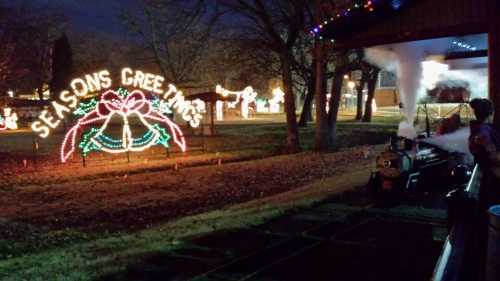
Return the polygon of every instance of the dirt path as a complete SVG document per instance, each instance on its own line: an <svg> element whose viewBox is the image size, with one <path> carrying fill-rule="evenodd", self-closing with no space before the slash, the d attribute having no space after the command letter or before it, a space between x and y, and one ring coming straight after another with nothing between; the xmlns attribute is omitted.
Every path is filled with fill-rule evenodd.
<svg viewBox="0 0 500 281"><path fill-rule="evenodd" d="M72 182L51 183L44 185L30 185L14 187L8 190L0 190L0 218L13 221L19 221L55 229L73 227L89 230L112 230L142 228L183 216L199 213L254 199L266 197L303 187L309 183L358 169L369 171L373 155L367 158L365 149L354 149L350 151L322 155L309 153L276 157L244 162L187 168L176 171L171 170L147 172L122 176L110 176Z"/></svg>

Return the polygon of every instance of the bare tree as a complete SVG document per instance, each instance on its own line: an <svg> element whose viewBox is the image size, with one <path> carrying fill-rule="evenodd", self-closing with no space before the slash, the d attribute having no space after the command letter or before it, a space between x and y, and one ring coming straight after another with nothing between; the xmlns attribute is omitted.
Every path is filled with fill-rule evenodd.
<svg viewBox="0 0 500 281"><path fill-rule="evenodd" d="M114 75L119 79L120 71L124 66L130 66L134 67L141 62L143 58L149 57L150 53L139 44L131 40L123 40L123 38L111 36L108 34L94 32L90 34L80 31L74 31L68 34L73 50L73 70L74 76L79 76L86 73L92 73L105 67Z"/></svg>
<svg viewBox="0 0 500 281"><path fill-rule="evenodd" d="M142 0L142 10L139 14L134 11L123 11L121 18L133 34L140 36L144 44L151 52L151 57L145 58L144 63L153 63L157 65L164 76L171 82L184 87L188 87L199 81L199 63L206 54L208 41L213 32L218 19L222 14L217 7L209 6L204 0L186 1L169 0L165 1L155 0Z"/></svg>
<svg viewBox="0 0 500 281"><path fill-rule="evenodd" d="M69 85L73 69L73 54L72 49L66 34L63 34L59 39L55 41L52 54L52 78L49 85L51 94L51 99L55 100L59 99L59 93Z"/></svg>
<svg viewBox="0 0 500 281"><path fill-rule="evenodd" d="M364 59L364 54L363 50L341 50L327 51L326 47L327 43L316 41L315 56L316 64L316 91L318 98L316 102L317 115L316 146L318 150L330 149L336 149L337 123L342 90L344 79L344 75L352 72L356 70L361 70L363 74L359 85L357 89L358 93L358 107L356 119L363 119L364 122L371 122L372 110L371 104L374 97L376 85L379 69L363 61ZM349 1L339 0L316 0L316 20L317 26L322 20L322 18L329 18L335 15L343 6L347 5ZM329 104L330 111L327 116L327 126L322 121L324 117L322 112L323 104L322 102L324 90L323 86L329 75L325 73L325 67L321 64L329 62L333 69L333 75L331 90L330 89L331 97ZM365 113L363 117L362 106L363 90L367 82L369 90ZM326 140L322 139L326 136Z"/></svg>
<svg viewBox="0 0 500 281"><path fill-rule="evenodd" d="M9 71L16 75L9 75L2 80L8 82L12 87L25 89L37 87L40 99L50 80L51 74L51 60L52 48L54 40L60 36L65 24L64 16L60 13L58 9L41 9L27 4L19 7L9 8L7 12L2 13L1 23L2 37L5 43L6 48L2 51L5 58L9 57L8 53L15 53L15 57L4 61L10 63ZM6 68L2 71L6 73ZM20 81L22 77L22 84Z"/></svg>
<svg viewBox="0 0 500 281"><path fill-rule="evenodd" d="M30 75L38 91L39 98L42 99L44 91L49 89L49 85L52 73L52 56L54 43L62 34L66 26L66 21L63 13L58 9L50 9L42 7L42 11L39 11L36 7L28 6L22 8L21 12L23 23L29 23L28 29L28 33L23 36L23 42L24 48L28 51L30 66Z"/></svg>
<svg viewBox="0 0 500 281"><path fill-rule="evenodd" d="M356 115L355 119L360 121L363 117L363 104L364 90L366 86L368 80L368 76L369 76L368 72L362 69L361 74L361 78L356 88L357 94L357 98Z"/></svg>
<svg viewBox="0 0 500 281"><path fill-rule="evenodd" d="M238 88L252 85L261 94L268 91L268 83L269 77L276 77L279 73L279 66L277 58L274 54L259 48L246 38L241 36L236 32L232 32L230 27L226 27L222 26L210 40L207 49L207 54L200 60L200 80L206 82L208 87L213 90L213 86L217 84L222 84L226 87L233 88Z"/></svg>
<svg viewBox="0 0 500 281"><path fill-rule="evenodd" d="M3 95L10 87L14 88L18 85L17 81L23 77L28 73L27 66L23 65L23 61L21 57L17 54L16 50L16 46L15 42L13 38L15 36L8 32L9 25L5 23L2 23L0 29L0 39L2 43L2 48L0 48L0 91Z"/></svg>
<svg viewBox="0 0 500 281"><path fill-rule="evenodd" d="M366 64L365 69L366 74L367 72L367 81L368 91L366 103L365 108L365 112L362 121L365 122L371 122L372 118L373 110L372 106L374 97L375 97L375 91L380 71L380 68L377 67L369 64Z"/></svg>
<svg viewBox="0 0 500 281"><path fill-rule="evenodd" d="M300 85L304 90L303 103L302 110L299 121L299 127L305 127L309 121L312 121L312 103L314 99L315 79L315 57L313 53L314 51L314 38L307 33L304 33L299 36L298 42L294 48L294 64L293 66L296 89Z"/></svg>
<svg viewBox="0 0 500 281"><path fill-rule="evenodd" d="M314 59L315 63L314 67L315 89L316 113L315 149L316 151L323 152L327 151L329 148L328 122L326 108L326 72L327 62L325 52L325 44L315 37L314 48ZM315 24L319 24L321 21L323 16L322 11L322 4L321 0L315 0L315 9L314 20Z"/></svg>
<svg viewBox="0 0 500 281"><path fill-rule="evenodd" d="M301 33L305 30L306 20L306 8L309 4L309 1L299 0L269 0L265 1L261 0L218 0L223 6L230 9L236 16L240 17L239 25L244 33L257 45L266 50L273 52L279 59L285 95L285 107L287 122L287 144L289 152L295 152L300 150L295 101L293 78L293 66L294 62L293 53L293 49Z"/></svg>
<svg viewBox="0 0 500 281"><path fill-rule="evenodd" d="M334 52L334 65L333 78L330 92L331 96L329 103L328 122L328 142L331 149L336 149L337 123L342 90L344 78L344 75L353 71L361 69L362 59L359 50L340 50Z"/></svg>

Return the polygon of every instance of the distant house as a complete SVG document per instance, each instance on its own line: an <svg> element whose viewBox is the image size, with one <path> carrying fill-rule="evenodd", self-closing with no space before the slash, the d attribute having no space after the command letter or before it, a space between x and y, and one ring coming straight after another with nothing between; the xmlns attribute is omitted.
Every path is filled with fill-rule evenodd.
<svg viewBox="0 0 500 281"><path fill-rule="evenodd" d="M377 86L375 93L375 99L377 106L381 107L388 106L395 106L399 104L401 100L400 101L400 96L399 91L397 85L397 79L396 75L390 72L385 71L381 71L379 75Z"/></svg>

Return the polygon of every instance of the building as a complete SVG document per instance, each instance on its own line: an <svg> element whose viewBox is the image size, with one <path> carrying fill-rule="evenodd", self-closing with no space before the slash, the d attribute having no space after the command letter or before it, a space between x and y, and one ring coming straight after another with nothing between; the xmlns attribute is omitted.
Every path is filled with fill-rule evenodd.
<svg viewBox="0 0 500 281"><path fill-rule="evenodd" d="M330 15L330 19L313 31L323 39L333 41L332 48L336 50L363 48L375 46L396 44L404 42L423 42L432 51L432 45L444 41L452 42L445 49L438 52L442 59L451 67L459 67L460 63L467 61L468 68L474 69L478 66L484 68L487 75L487 84L488 94L495 106L495 125L500 129L500 62L500 9L500 1L494 0L405 0L387 1L367 1L365 5L354 4L350 11ZM394 88L380 86L375 98L382 104L390 103L391 97L395 100ZM476 38L480 38L477 48L466 41L476 42ZM381 3L382 8L379 12L376 5ZM429 56L437 55L431 52ZM454 51L449 54L448 49Z"/></svg>

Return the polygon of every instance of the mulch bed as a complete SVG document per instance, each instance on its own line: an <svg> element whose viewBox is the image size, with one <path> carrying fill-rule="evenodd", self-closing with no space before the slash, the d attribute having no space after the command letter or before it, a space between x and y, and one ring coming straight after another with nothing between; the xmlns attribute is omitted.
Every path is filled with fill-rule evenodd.
<svg viewBox="0 0 500 281"><path fill-rule="evenodd" d="M125 173L119 176L114 174L97 177L81 178L77 181L59 181L52 179L46 184L40 183L30 185L28 180L25 185L17 184L8 188L0 189L0 218L9 221L21 222L52 229L75 228L92 231L131 229L139 229L188 215L200 213L230 205L289 191L319 179L330 177L347 169L373 161L372 156L367 156L367 148L356 148L341 152L328 154L305 153L273 157L257 160L217 165L210 165L172 170L163 170L131 174ZM72 170L68 168L65 172L71 174Z"/></svg>

